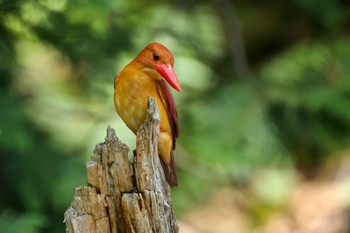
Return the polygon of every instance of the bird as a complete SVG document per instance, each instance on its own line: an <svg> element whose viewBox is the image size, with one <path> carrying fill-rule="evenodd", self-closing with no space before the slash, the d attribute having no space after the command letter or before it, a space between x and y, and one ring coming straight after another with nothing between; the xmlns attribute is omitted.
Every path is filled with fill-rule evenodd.
<svg viewBox="0 0 350 233"><path fill-rule="evenodd" d="M168 86L168 84L178 92L182 92L180 85L174 70L174 58L170 50L163 45L157 42L153 42L145 47L138 55L115 76L114 83L114 103L116 111L129 129L136 135L138 130L145 120L147 115L147 107L148 96L153 97L156 101L160 115L160 128L158 136L158 150L161 163L167 183L171 186L178 186L178 178L174 156L174 151L176 147L176 140L179 136L179 131L177 111L173 96Z"/></svg>

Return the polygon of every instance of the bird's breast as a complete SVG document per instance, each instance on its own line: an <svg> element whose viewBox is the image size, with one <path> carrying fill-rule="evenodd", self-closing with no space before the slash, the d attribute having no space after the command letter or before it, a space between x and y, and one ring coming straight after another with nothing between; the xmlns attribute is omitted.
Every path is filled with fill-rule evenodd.
<svg viewBox="0 0 350 233"><path fill-rule="evenodd" d="M144 121L146 117L147 113L147 97L153 95L152 90L157 88L152 85L153 82L142 76L137 76L123 76L118 78L115 89L114 98L115 106L118 113L127 126L136 134L139 128Z"/></svg>

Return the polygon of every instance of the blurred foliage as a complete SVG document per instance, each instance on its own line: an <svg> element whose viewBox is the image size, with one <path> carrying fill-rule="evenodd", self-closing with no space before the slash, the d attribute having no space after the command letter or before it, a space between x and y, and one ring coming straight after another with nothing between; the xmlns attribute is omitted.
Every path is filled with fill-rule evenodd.
<svg viewBox="0 0 350 233"><path fill-rule="evenodd" d="M350 42L348 38L344 38L338 40L314 42L306 41L299 44L272 61L262 69L261 76L266 83L270 97L268 109L273 120L280 130L281 139L291 152L295 154L297 159L297 165L300 165L304 169L310 170L316 163L321 161L321 157L329 154L341 148L346 148L350 142L348 137L350 118L350 100L349 96L350 90L350 64L347 58L350 56Z"/></svg>
<svg viewBox="0 0 350 233"><path fill-rule="evenodd" d="M112 101L114 76L149 42L158 41L170 48L175 56L175 69L183 87L183 94L175 93L180 119L181 135L176 153L180 174L181 186L172 191L176 212L183 214L196 204L206 201L217 185L230 184L242 187L251 182L252 191L262 204L251 208L256 222L260 222L270 210L282 204L294 182L291 171L296 166L303 175L317 176L317 168L336 151L348 148L350 127L350 39L348 29L350 25L349 6L344 0L328 0L314 1L288 0L283 2L241 1L220 0L216 1L137 1L27 0L0 0L0 187L0 227L5 232L63 232L63 213L69 204L75 187L85 183L84 164L96 143L103 139L107 123L115 126L119 137L133 148L136 139L116 115ZM222 4L232 5L242 32L253 82L239 76L232 66L238 62L229 46L241 35L231 38L227 36L232 24L225 16Z"/></svg>

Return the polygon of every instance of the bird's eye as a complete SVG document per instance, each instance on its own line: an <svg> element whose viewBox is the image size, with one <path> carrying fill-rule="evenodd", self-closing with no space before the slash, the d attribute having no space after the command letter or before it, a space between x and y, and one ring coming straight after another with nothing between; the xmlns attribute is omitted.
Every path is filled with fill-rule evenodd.
<svg viewBox="0 0 350 233"><path fill-rule="evenodd" d="M159 60L159 55L155 53L154 55L153 53L153 58L155 61Z"/></svg>

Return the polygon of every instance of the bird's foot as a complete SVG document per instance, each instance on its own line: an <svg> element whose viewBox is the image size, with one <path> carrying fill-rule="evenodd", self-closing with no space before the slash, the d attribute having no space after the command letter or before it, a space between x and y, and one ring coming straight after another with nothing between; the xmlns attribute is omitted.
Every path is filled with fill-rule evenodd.
<svg viewBox="0 0 350 233"><path fill-rule="evenodd" d="M133 150L133 162L137 162L137 151L136 150L137 149Z"/></svg>

